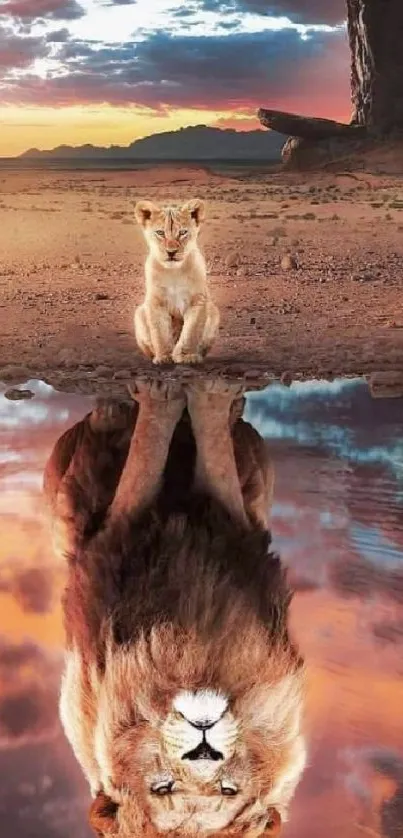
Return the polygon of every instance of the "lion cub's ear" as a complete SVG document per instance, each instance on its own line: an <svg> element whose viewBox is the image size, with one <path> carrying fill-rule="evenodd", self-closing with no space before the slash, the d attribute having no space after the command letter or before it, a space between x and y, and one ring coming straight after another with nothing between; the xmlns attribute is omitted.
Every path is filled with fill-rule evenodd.
<svg viewBox="0 0 403 838"><path fill-rule="evenodd" d="M117 835L118 831L117 813L118 809L118 805L109 797L103 791L98 793L90 808L89 815L89 823L93 830L97 838L109 838L109 836Z"/></svg>
<svg viewBox="0 0 403 838"><path fill-rule="evenodd" d="M265 838L277 838L280 834L282 826L281 816L277 810L273 808L269 810L268 815L268 820L263 834Z"/></svg>
<svg viewBox="0 0 403 838"><path fill-rule="evenodd" d="M145 226L146 221L150 220L152 214L158 211L158 207L151 201L146 200L142 200L137 202L134 209L136 221L143 226Z"/></svg>
<svg viewBox="0 0 403 838"><path fill-rule="evenodd" d="M188 202L184 205L182 209L190 213L192 220L193 218L198 226L205 218L205 206L204 202L200 199L196 198Z"/></svg>

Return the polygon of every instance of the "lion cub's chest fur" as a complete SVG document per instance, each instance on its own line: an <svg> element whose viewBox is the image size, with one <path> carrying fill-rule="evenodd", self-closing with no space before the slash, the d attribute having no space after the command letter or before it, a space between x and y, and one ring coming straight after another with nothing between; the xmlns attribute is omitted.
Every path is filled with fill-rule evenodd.
<svg viewBox="0 0 403 838"><path fill-rule="evenodd" d="M185 313L190 305L192 296L188 287L187 288L183 282L175 282L175 279L172 283L168 284L165 290L165 302L169 312L174 318L183 319Z"/></svg>
<svg viewBox="0 0 403 838"><path fill-rule="evenodd" d="M198 253L193 255L193 259L189 260L190 264L176 268L162 269L156 264L152 258L146 261L146 297L153 299L168 309L169 313L173 318L183 320L187 310L191 307L196 297L204 297L206 293L206 279L202 256Z"/></svg>

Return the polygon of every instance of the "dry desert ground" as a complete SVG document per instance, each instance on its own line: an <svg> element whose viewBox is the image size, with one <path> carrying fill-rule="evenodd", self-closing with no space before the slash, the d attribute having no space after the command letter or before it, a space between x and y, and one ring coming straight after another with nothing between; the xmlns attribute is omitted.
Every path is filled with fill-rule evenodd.
<svg viewBox="0 0 403 838"><path fill-rule="evenodd" d="M134 202L141 197L163 202L181 202L197 195L207 201L207 216L201 240L210 269L212 293L222 312L221 336L206 362L206 368L252 368L270 375L312 376L366 373L403 367L403 178L359 172L304 174L250 170L233 176L188 166L162 166L130 171L61 171L52 170L0 171L0 379L10 377L10 364L44 378L81 374L100 380L123 377L140 363L132 327L132 309L142 299L145 246L133 215Z"/></svg>

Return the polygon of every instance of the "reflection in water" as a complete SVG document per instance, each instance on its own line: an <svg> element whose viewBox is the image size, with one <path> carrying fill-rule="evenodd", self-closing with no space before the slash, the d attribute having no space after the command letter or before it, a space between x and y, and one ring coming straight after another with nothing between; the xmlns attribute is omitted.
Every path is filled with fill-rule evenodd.
<svg viewBox="0 0 403 838"><path fill-rule="evenodd" d="M265 444L257 432L240 418L243 408L242 389L223 380L196 380L184 385L144 379L136 382L133 404L102 403L58 440L45 469L44 491L50 509L56 552L69 566L63 603L67 653L60 708L64 729L93 793L90 821L97 835L145 836L242 833L247 838L277 835L288 814L288 807L305 765L305 746L301 725L304 679L303 662L288 634L289 591L278 557L270 552L269 519L274 474Z"/></svg>
<svg viewBox="0 0 403 838"><path fill-rule="evenodd" d="M357 834L362 831L397 836L402 823L400 800L403 772L403 725L401 719L402 584L401 407L400 400L372 401L361 382L338 382L274 387L248 397L244 415L266 439L276 473L272 517L273 543L290 569L297 593L291 605L292 629L309 664L308 718L309 764L292 805L287 834L322 836L324 810L328 833ZM58 436L91 409L91 399L59 394L44 385L29 383L36 396L31 402L0 402L0 438L2 539L0 573L1 634L0 643L0 771L3 778L0 799L4 832L19 838L75 835L82 838L91 834L85 824L88 800L81 774L60 731L56 708L63 638L59 601L65 563L54 559L44 529L40 484L45 463Z"/></svg>

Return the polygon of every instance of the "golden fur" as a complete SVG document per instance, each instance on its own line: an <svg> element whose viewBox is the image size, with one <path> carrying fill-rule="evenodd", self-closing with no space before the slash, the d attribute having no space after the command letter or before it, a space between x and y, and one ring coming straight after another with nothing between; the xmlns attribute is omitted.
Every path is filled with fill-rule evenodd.
<svg viewBox="0 0 403 838"><path fill-rule="evenodd" d="M236 392L222 383L188 388L187 411L177 391L140 391L140 409L123 407L124 423L116 410L108 431L102 410L85 418L58 441L45 471L45 491L54 517L58 517L58 497L67 497L68 521L64 529L64 550L69 562L69 579L64 600L67 652L60 707L64 729L90 785L94 800L89 818L96 834L105 838L147 838L201 835L251 838L276 834L287 815L289 804L306 762L301 723L304 683L303 663L288 633L287 617L290 594L278 557L269 552L268 510L274 476L263 440L230 407ZM178 711L178 695L216 703L228 698L225 712L206 735L210 746L223 755L216 761L185 758L202 736ZM167 442L169 450L154 500L132 511L124 507L138 483L128 484L130 473L137 480L133 451L148 475ZM245 517L236 509L237 497L209 481L220 482L216 443L209 454L208 441L217 425L232 443L232 449L219 451L219 466L228 474L235 465ZM155 794L156 785L165 784L175 779L174 793ZM115 516L110 514L123 483L124 491ZM162 442L156 445L155 426L160 428ZM93 484L102 476L102 488Z"/></svg>
<svg viewBox="0 0 403 838"><path fill-rule="evenodd" d="M136 204L135 211L136 219L141 226L149 249L145 265L145 299L143 304L136 309L134 319L136 340L141 351L155 362L196 363L201 361L212 345L219 327L219 311L211 299L207 281L205 260L198 246L198 235L205 213L203 201L196 199L179 208L166 207L162 208L149 201L141 201Z"/></svg>

